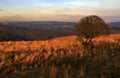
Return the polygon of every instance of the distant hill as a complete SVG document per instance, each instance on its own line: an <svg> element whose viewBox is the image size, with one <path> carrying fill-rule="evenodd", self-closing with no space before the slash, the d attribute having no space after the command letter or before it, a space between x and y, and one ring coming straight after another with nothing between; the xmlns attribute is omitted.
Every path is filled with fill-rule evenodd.
<svg viewBox="0 0 120 78"><path fill-rule="evenodd" d="M12 41L19 40L41 40L54 38L63 36L67 36L75 34L75 30L73 26L75 25L75 23L69 22L53 22L55 21L49 22L39 22L35 21L37 22L15 22L1 23L0 26L0 30L6 32L7 34L8 35L12 37L13 38L9 40L11 41L12 39Z"/></svg>
<svg viewBox="0 0 120 78"><path fill-rule="evenodd" d="M7 37L3 40L6 41L13 41L24 40L28 40L24 34L24 30L26 30L28 29L24 27L20 27L8 25L0 24L0 31L3 33L0 33L1 34L0 37L3 38L6 34ZM2 40L0 40L0 41L4 41Z"/></svg>
<svg viewBox="0 0 120 78"><path fill-rule="evenodd" d="M109 24L112 29L114 33L120 33L120 22L113 22L109 23Z"/></svg>
<svg viewBox="0 0 120 78"><path fill-rule="evenodd" d="M53 21L29 21L27 22L7 22L3 23L3 24L15 26L26 27L31 27L35 28L44 27L42 28L47 27L54 27L52 26L56 27L61 26L66 26L64 25L69 26L73 26L78 23L74 22L67 22Z"/></svg>
<svg viewBox="0 0 120 78"><path fill-rule="evenodd" d="M109 24L114 25L119 25L120 27L120 22L112 22Z"/></svg>
<svg viewBox="0 0 120 78"><path fill-rule="evenodd" d="M2 31L8 36L10 37L8 39L4 39L6 42L6 40L9 41L28 40L45 40L54 38L59 37L66 36L75 35L75 30L74 26L78 23L74 22L67 22L51 21L32 21L28 22L5 22L0 24L0 31ZM115 33L120 33L120 22L113 22L109 23L110 28L112 28L114 34Z"/></svg>

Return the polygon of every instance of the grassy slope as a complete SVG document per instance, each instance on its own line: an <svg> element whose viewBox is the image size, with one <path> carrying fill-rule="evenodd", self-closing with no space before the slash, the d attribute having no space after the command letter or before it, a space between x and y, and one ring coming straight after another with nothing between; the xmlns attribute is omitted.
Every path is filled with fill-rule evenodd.
<svg viewBox="0 0 120 78"><path fill-rule="evenodd" d="M52 76L56 76L58 77L63 76L60 78L71 78L69 77L75 78L75 77L81 75L77 72L80 72L87 73L88 76L91 76L90 78L97 78L98 74L102 75L100 74L105 71L103 70L109 70L104 72L108 74L109 77L109 73L111 76L111 71L113 74L115 73L119 73L119 64L120 64L118 54L116 57L112 57L112 59L118 59L113 62L115 60L110 60L106 57L109 57L106 52L114 52L112 53L119 51L119 46L116 44L111 44L113 43L107 44L103 43L102 45L96 46L94 50L98 53L100 52L101 54L96 55L97 59L92 58L93 62L92 60L93 63L91 63L91 57L90 59L87 57L80 57L79 55L83 54L82 53L82 48L79 42L75 39L78 37L74 36L67 36L69 37L56 38L51 40L41 41L31 41L3 42L0 43L0 77L3 78L27 78L57 78ZM116 34L114 35L113 35L102 37L95 39L96 41L98 40L99 42L102 38L104 42L105 40L103 39L109 40L115 42L116 40L120 40L120 34ZM81 64L87 67L85 72L85 68L80 68ZM113 66L111 66L115 63L116 64L116 68L113 68ZM107 65L103 65L102 62L106 64ZM97 71L101 71L100 72L96 73L96 71ZM97 70L95 71L93 70L91 69L95 69ZM92 66L87 66L89 64ZM81 77L76 77L76 78L80 78ZM114 75L116 76L118 75L116 74ZM101 58L102 56L102 59L98 59ZM113 72L114 69L115 72ZM45 76L50 76L48 77Z"/></svg>
<svg viewBox="0 0 120 78"><path fill-rule="evenodd" d="M80 44L77 40L77 37L75 36L68 36L66 37L62 37L49 40L39 41L24 41L10 42L1 42L0 45L0 50L7 52L18 51L24 51L22 50L26 51L30 49L33 51L36 50L40 49L41 47L48 48L55 47L53 48L62 47L66 48L71 45ZM115 42L116 40L120 40L120 34L114 34L107 36L103 36L95 38L94 41L106 41Z"/></svg>

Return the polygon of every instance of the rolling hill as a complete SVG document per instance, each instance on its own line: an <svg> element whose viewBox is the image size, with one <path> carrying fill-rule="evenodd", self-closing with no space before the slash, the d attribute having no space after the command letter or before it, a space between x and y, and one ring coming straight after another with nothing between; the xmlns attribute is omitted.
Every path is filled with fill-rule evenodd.
<svg viewBox="0 0 120 78"><path fill-rule="evenodd" d="M54 38L59 37L66 36L75 35L76 32L74 26L78 23L72 22L67 22L51 21L32 21L28 22L5 22L0 24L0 31L4 32L8 38L9 39L0 40L3 41L13 41L26 40L24 41L28 40L26 41L33 40L45 40ZM113 31L113 33L120 33L120 22L112 22L110 23L109 24L110 27Z"/></svg>
<svg viewBox="0 0 120 78"><path fill-rule="evenodd" d="M93 40L99 42L99 44L95 44L94 47L93 52L94 50L94 57L91 57L91 55L84 55L84 51L83 47L77 39L77 37L73 35L74 36L61 37L48 40L32 41L19 41L11 42L13 41L5 42L0 42L0 77L3 78L54 78L60 78L58 77L65 78L74 78L76 75L76 78L80 78L85 75L92 78L102 77L105 75L101 74L101 73L105 72L107 75L108 77L112 73L115 78L120 77L119 73L120 71L120 67L119 69L120 63L120 42L117 42L117 40L120 41L120 34L113 34L111 35L98 37ZM87 53L91 51L89 47L87 51ZM96 71L100 71L98 72L96 74ZM92 74L91 72L92 70Z"/></svg>
<svg viewBox="0 0 120 78"><path fill-rule="evenodd" d="M12 37L14 39L9 40L9 41L13 40L11 41L18 40L42 40L49 39L57 37L72 35L76 32L73 31L75 31L73 27L74 26L70 26L71 23L57 22L53 23L55 22L45 23L47 22L43 23L45 22L41 23L40 21L40 23L36 22L27 22L23 23L25 22L21 22L19 23L11 23L13 24L9 23L4 23L0 24L0 30L6 32L6 34Z"/></svg>
<svg viewBox="0 0 120 78"><path fill-rule="evenodd" d="M114 33L120 33L120 22L112 22L109 24Z"/></svg>

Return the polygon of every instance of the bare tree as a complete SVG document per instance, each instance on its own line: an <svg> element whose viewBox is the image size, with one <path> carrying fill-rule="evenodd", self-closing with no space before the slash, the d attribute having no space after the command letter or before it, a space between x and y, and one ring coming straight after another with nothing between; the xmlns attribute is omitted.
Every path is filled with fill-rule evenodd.
<svg viewBox="0 0 120 78"><path fill-rule="evenodd" d="M99 17L95 15L90 15L92 16L89 16L82 18L76 26L75 26L77 33L78 36L80 41L81 41L83 45L87 45L92 43L92 39L95 37L106 34L109 34L110 32L110 30L108 26L104 21L105 20L103 20Z"/></svg>

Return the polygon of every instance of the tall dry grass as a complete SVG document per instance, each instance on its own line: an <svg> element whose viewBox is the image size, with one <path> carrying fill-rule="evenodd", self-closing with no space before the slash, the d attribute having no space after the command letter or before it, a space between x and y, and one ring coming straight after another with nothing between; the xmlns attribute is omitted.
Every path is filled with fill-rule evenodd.
<svg viewBox="0 0 120 78"><path fill-rule="evenodd" d="M0 78L111 78L120 77L119 71L120 73L120 66L119 68L120 62L120 43L119 38L120 36L118 36L114 38L115 35L111 36L113 37L109 36L107 37L109 41L107 43L107 39L102 41L98 38L96 38L94 42L100 42L96 44L95 43L93 49L94 57L88 56L83 56L83 51L81 43L77 40L75 36L66 37L49 40L43 41L32 41L24 42L26 41L14 42L1 42L0 45ZM113 38L111 39L115 41L110 41L110 40L108 37ZM88 48L88 50L89 52L90 48Z"/></svg>

